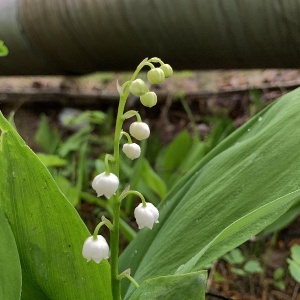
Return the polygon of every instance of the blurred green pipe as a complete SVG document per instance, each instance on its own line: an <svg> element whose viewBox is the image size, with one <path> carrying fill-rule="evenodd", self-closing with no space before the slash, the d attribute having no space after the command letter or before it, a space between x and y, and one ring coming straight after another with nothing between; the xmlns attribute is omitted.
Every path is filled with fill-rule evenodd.
<svg viewBox="0 0 300 300"><path fill-rule="evenodd" d="M298 68L300 64L300 1L295 0L163 0L26 0L0 0L0 39L4 40L10 51L8 56L0 59L0 75L65 74L82 74L95 71L122 70L132 69L145 57L157 56L169 63L176 69L254 68Z"/></svg>

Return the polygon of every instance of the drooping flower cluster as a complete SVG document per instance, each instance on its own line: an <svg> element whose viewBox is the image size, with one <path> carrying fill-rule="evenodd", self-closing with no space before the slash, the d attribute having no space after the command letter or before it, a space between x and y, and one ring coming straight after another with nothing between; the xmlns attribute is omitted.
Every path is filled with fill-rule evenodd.
<svg viewBox="0 0 300 300"><path fill-rule="evenodd" d="M126 119L136 116L136 120L129 126L129 133L122 130L119 134L116 131L117 141L119 141L123 135L127 137L127 143L123 144L122 151L129 159L133 160L139 158L141 153L141 148L137 143L133 143L131 137L139 141L147 139L150 135L150 127L144 122L142 122L141 117L137 111L129 111L121 116L122 122ZM115 200L120 202L130 193L138 195L142 201L134 210L134 214L139 230L145 227L152 229L155 223L158 223L159 213L158 209L151 203L146 202L143 196L139 192L126 190ZM89 261L91 259L98 263L102 260L109 257L109 248L107 242L101 235L97 235L100 228L105 223L110 229L112 225L107 219L98 225L92 237L87 238L84 244L82 252L83 256ZM92 183L92 187L96 192L98 197L103 195L108 199L112 197L117 192L119 185L119 178L114 174L109 171L108 159L114 160L120 158L106 155L105 163L105 172L101 173L95 177ZM154 107L157 103L157 95L153 92L151 92L146 84L143 80L133 78L132 80L125 83L122 87L118 85L118 89L121 98L126 95L125 102L130 91L135 96L139 97L142 104L147 107ZM151 58L153 59L143 61L139 66L139 71L142 67L148 65L150 69L147 74L147 78L150 84L158 84L163 82L167 78L173 75L173 71L170 65L163 63L159 58ZM154 67L153 63L160 63L160 67Z"/></svg>

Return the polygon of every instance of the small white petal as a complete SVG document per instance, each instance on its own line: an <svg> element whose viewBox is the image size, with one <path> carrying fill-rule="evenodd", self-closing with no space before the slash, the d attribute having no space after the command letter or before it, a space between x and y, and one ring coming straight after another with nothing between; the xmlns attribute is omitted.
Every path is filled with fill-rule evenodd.
<svg viewBox="0 0 300 300"><path fill-rule="evenodd" d="M97 192L97 196L99 197L103 195L108 199L115 193L117 189L119 184L119 180L117 176L115 174L111 173L108 175L104 172L95 177L92 183L92 185L93 189Z"/></svg>
<svg viewBox="0 0 300 300"><path fill-rule="evenodd" d="M146 202L146 207L143 207L143 204L141 203L135 208L134 215L139 228L140 229L147 227L152 230L154 224L159 222L158 220L159 216L159 212L155 206L152 203Z"/></svg>
<svg viewBox="0 0 300 300"><path fill-rule="evenodd" d="M130 125L129 130L130 134L135 138L138 140L143 140L148 138L150 134L150 130L149 127L146 123L142 122L134 122Z"/></svg>
<svg viewBox="0 0 300 300"><path fill-rule="evenodd" d="M93 236L88 237L85 241L83 246L82 253L83 257L87 259L87 261L93 260L97 263L100 263L102 259L108 259L109 257L109 248L108 244L105 239L102 235L97 235L97 239L95 240L94 241Z"/></svg>
<svg viewBox="0 0 300 300"><path fill-rule="evenodd" d="M135 143L130 143L132 144L126 143L123 146L122 150L125 154L126 156L132 160L133 160L139 157L141 153L141 149L139 145Z"/></svg>

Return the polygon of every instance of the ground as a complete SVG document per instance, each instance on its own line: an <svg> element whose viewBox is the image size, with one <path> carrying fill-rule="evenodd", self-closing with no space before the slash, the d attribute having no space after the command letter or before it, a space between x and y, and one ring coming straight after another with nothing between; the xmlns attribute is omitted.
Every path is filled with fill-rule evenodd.
<svg viewBox="0 0 300 300"><path fill-rule="evenodd" d="M184 100L191 110L200 135L202 138L212 130L207 123L207 117L224 116L233 119L234 126L238 127L259 110L284 93L300 85L300 70L253 70L244 71L181 72L161 85L154 88L158 95L159 101L157 108L153 109L150 113L140 106L141 113L151 120L151 124L159 128L160 138L164 144L168 144L178 132L185 128L192 130L191 119L183 108L183 103L180 99ZM53 126L58 126L58 117L62 109L68 107L74 107L80 109L99 109L106 110L110 107L116 108L118 97L116 90L116 79L121 83L128 79L129 74L120 74L107 73L95 74L82 78L74 78L56 77L0 78L0 109L8 116L11 112L15 112L15 122L19 131L31 148L38 150L33 133L37 131L41 112L45 113L50 119ZM294 281L287 271L286 259L290 254L289 250L292 245L300 243L300 216L295 221L276 235L260 236L254 238L240 247L247 260L254 259L258 260L263 268L263 272L259 274L248 274L240 276L233 272L233 265L221 258L213 264L209 277L207 299L261 299L265 300L282 299L300 300L300 285ZM282 289L278 288L273 277L274 271L280 267L284 268L285 273L281 280L284 285ZM94 206L84 203L81 208L81 212L85 220L94 218L93 212ZM138 105L137 99L133 97L129 99L129 108Z"/></svg>

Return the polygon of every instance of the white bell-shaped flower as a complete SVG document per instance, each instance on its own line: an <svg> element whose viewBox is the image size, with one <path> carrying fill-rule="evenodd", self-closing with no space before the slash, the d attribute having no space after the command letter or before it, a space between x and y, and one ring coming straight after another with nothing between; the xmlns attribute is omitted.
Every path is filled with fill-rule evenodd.
<svg viewBox="0 0 300 300"><path fill-rule="evenodd" d="M98 197L99 197L103 195L108 199L114 194L118 188L119 183L119 179L118 178L115 174L111 173L107 175L105 172L103 172L95 177L92 183L93 188L96 192Z"/></svg>
<svg viewBox="0 0 300 300"><path fill-rule="evenodd" d="M138 140L143 140L148 138L150 134L150 130L148 125L146 123L142 122L134 122L130 125L129 130L129 131L131 135L132 136Z"/></svg>
<svg viewBox="0 0 300 300"><path fill-rule="evenodd" d="M126 156L132 160L133 160L139 157L141 153L141 149L139 145L135 143L130 143L132 144L126 143L125 142L122 149Z"/></svg>
<svg viewBox="0 0 300 300"><path fill-rule="evenodd" d="M87 259L87 261L93 260L97 263L100 263L102 259L108 259L109 257L109 247L107 242L103 236L101 235L97 235L97 239L95 240L92 235L86 239L83 246L82 253L83 257Z"/></svg>
<svg viewBox="0 0 300 300"><path fill-rule="evenodd" d="M159 212L157 208L151 203L150 202L146 202L146 207L143 207L143 203L141 203L135 208L134 213L139 230L140 229L147 227L152 230L154 223L159 223L158 219L159 217Z"/></svg>

